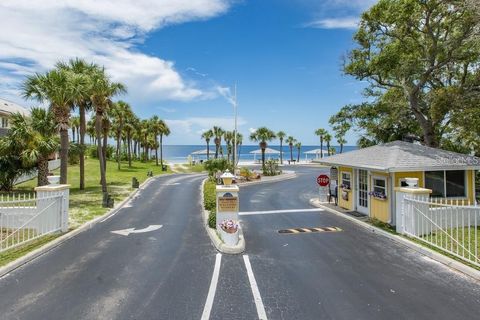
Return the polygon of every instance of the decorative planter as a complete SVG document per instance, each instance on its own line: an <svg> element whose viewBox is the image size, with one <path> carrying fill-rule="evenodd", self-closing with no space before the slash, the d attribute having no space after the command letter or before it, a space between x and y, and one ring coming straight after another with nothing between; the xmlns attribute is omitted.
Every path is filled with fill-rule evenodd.
<svg viewBox="0 0 480 320"><path fill-rule="evenodd" d="M384 201L388 200L386 199L388 198L383 198L372 196L375 200Z"/></svg>
<svg viewBox="0 0 480 320"><path fill-rule="evenodd" d="M60 182L60 176L47 176L47 181L48 179L49 184L54 185L59 184Z"/></svg>
<svg viewBox="0 0 480 320"><path fill-rule="evenodd" d="M226 232L224 229L220 228L220 232L221 238L225 244L229 246L236 246L239 240L239 234L238 229L233 233Z"/></svg>

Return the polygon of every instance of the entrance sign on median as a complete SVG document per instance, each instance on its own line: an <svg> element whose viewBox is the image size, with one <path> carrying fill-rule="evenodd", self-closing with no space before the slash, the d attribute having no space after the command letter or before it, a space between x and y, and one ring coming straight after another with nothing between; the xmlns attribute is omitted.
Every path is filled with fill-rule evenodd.
<svg viewBox="0 0 480 320"><path fill-rule="evenodd" d="M127 236L132 233L135 234L140 233L144 233L154 231L159 229L162 228L163 225L150 225L147 227L142 229L136 230L134 229L136 228L131 228L119 230L111 231L111 233Z"/></svg>

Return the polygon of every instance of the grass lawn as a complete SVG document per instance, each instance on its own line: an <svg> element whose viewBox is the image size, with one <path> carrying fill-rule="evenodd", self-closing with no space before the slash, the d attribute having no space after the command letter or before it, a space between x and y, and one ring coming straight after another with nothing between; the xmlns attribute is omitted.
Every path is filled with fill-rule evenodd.
<svg viewBox="0 0 480 320"><path fill-rule="evenodd" d="M102 215L111 209L102 207L102 195L100 182L99 163L97 159L86 159L85 166L85 190L79 190L79 166L75 165L68 168L68 182L71 186L70 195L69 228L74 229L91 220L98 216ZM161 172L161 166L156 166L154 161L145 163L133 161L130 169L127 162L122 162L121 169L117 170L117 163L113 161L107 161L107 177L108 191L113 195L116 204L126 198L133 190L131 183L132 177L136 177L140 183L144 182L147 178L147 172L151 170L156 175L171 172L169 168L167 172ZM4 265L45 244L61 234L56 234L44 236L25 245L0 253L0 266ZM34 179L15 186L14 192L20 193L32 192L38 180ZM59 170L54 171L58 174Z"/></svg>
<svg viewBox="0 0 480 320"><path fill-rule="evenodd" d="M477 253L476 259L480 259L480 226L476 229L473 227L465 227L463 228L454 228L447 231L448 235L442 232L433 232L432 234L422 237L427 241L437 245L447 250L450 250L467 259L471 260L475 260L475 250Z"/></svg>

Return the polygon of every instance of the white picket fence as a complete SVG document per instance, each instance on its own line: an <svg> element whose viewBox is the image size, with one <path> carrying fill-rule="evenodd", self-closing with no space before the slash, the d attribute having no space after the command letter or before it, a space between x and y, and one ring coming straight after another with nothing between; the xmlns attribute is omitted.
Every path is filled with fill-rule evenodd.
<svg viewBox="0 0 480 320"><path fill-rule="evenodd" d="M0 196L0 252L10 249L48 234L59 231L66 231L65 227L69 222L64 220L69 218L65 213L65 209L68 209L68 192L64 194L58 192L53 194L49 192L37 196L33 194L29 194L5 196L5 195Z"/></svg>
<svg viewBox="0 0 480 320"><path fill-rule="evenodd" d="M458 203L454 205L441 203L443 201L421 197L417 197L410 195L404 197L403 202L402 217L403 233L409 236L427 243L446 252L478 266L480 266L479 246L480 234L479 226L480 220L480 207L475 205L460 205L463 203Z"/></svg>

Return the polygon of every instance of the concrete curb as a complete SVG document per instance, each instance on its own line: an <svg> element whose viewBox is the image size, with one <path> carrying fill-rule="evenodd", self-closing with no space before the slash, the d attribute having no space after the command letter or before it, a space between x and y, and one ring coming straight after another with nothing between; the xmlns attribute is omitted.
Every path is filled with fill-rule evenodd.
<svg viewBox="0 0 480 320"><path fill-rule="evenodd" d="M297 177L297 175L295 171L292 172L294 173L283 174L279 176L272 179L264 180L253 181L251 182L240 183L236 184L240 187L243 187L253 185L264 184L269 183L282 181L292 179Z"/></svg>
<svg viewBox="0 0 480 320"><path fill-rule="evenodd" d="M425 256L445 265L446 266L454 270L472 278L477 281L480 281L480 271L470 267L462 263L428 248L407 239L401 236L393 234L359 220L333 209L324 206L317 198L310 199L310 204L317 207L351 221L364 228L372 232L383 236L389 239L407 247Z"/></svg>
<svg viewBox="0 0 480 320"><path fill-rule="evenodd" d="M156 178L173 174L165 174L162 175L151 177L147 179L140 185L138 189L133 190L128 196L113 208L102 215L92 220L87 222L76 229L67 232L61 236L53 240L17 259L0 268L0 278L6 275L12 271L37 258L53 249L84 231L91 228L100 221L117 212L141 190L147 183Z"/></svg>
<svg viewBox="0 0 480 320"><path fill-rule="evenodd" d="M204 185L208 178L207 178L202 181L200 189L200 204L202 209L202 213L203 223L205 229L210 238L212 243L217 250L222 253L227 254L242 254L245 250L245 241L243 231L241 227L239 229L239 241L236 246L229 246L224 243L220 238L216 231L208 226L208 221L209 211L205 209L204 204L203 198L204 190Z"/></svg>

